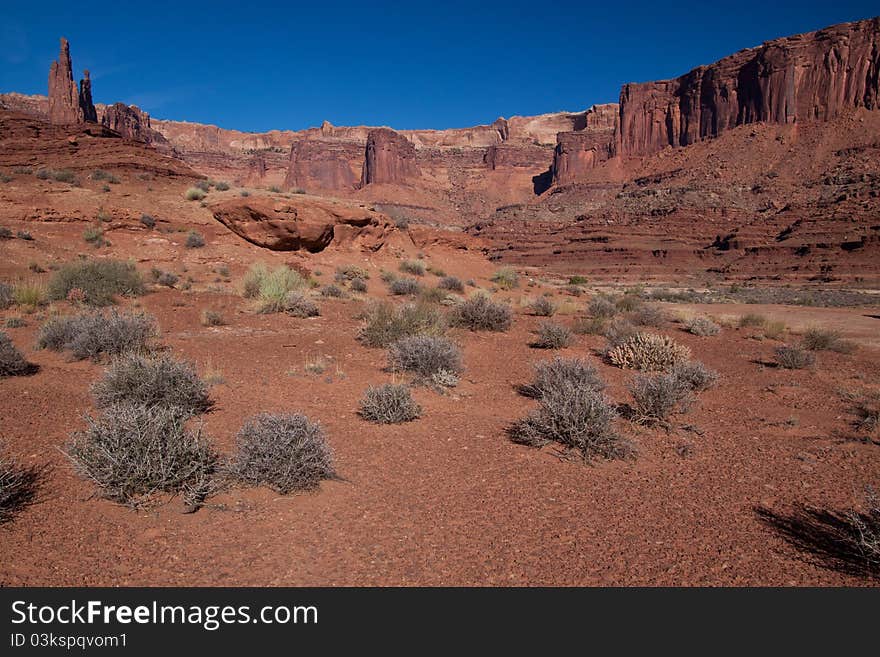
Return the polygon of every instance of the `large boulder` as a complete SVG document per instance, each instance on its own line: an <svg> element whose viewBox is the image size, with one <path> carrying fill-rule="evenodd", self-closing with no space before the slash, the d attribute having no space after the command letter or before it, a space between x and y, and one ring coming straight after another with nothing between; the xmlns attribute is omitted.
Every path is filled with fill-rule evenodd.
<svg viewBox="0 0 880 657"><path fill-rule="evenodd" d="M348 205L302 195L296 195L290 199L280 199L276 197L251 197L235 199L220 203L211 207L215 219L252 244L276 251L297 251L320 252L332 245L354 247L373 251L382 247L395 228L389 217L378 212L359 206Z"/></svg>

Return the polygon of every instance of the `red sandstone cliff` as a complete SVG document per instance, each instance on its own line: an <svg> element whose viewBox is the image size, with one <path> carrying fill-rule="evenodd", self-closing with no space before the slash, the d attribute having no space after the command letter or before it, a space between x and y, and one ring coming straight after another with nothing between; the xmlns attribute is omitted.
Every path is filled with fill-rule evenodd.
<svg viewBox="0 0 880 657"><path fill-rule="evenodd" d="M78 90L74 82L68 41L61 37L59 59L51 64L48 81L48 119L54 124L77 124L97 120L96 110L92 102L90 77L87 70Z"/></svg>
<svg viewBox="0 0 880 657"><path fill-rule="evenodd" d="M370 131L366 141L364 164L361 180L362 186L374 183L404 183L418 175L419 171L416 161L414 145L404 136L388 128L378 128Z"/></svg>
<svg viewBox="0 0 880 657"><path fill-rule="evenodd" d="M789 123L806 120L828 120L839 116L843 111L860 107L876 109L880 95L880 17L861 21L836 25L819 31L779 39L737 53L708 66L701 66L674 80L624 85L620 97L620 124L614 148L623 156L647 155L669 146L685 146L706 138L715 137L735 126L756 122Z"/></svg>
<svg viewBox="0 0 880 657"><path fill-rule="evenodd" d="M161 151L169 152L173 150L165 137L151 127L151 119L149 115L136 106L129 106L122 103L117 103L104 107L101 116L101 124L127 138L156 146Z"/></svg>
<svg viewBox="0 0 880 657"><path fill-rule="evenodd" d="M584 115L583 127L575 131L561 132L557 134L557 140L551 172L554 184L565 184L575 181L601 162L610 158L613 153L612 144L617 126L618 104L593 105Z"/></svg>

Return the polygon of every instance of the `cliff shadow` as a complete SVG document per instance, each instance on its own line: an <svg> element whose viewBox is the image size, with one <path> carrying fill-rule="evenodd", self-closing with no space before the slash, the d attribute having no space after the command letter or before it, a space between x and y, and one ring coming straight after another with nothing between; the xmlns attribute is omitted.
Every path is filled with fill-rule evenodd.
<svg viewBox="0 0 880 657"><path fill-rule="evenodd" d="M553 178L552 174L552 170L548 169L547 171L532 177L533 189L535 195L539 195L545 192L551 187Z"/></svg>

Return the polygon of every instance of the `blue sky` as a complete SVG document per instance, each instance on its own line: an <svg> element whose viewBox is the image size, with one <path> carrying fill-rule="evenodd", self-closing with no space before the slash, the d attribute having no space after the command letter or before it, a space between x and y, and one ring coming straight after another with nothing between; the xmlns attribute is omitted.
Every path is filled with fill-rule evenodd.
<svg viewBox="0 0 880 657"><path fill-rule="evenodd" d="M874 2L741 1L719 6L705 2L632 2L506 1L281 3L264 1L187 3L161 1L100 4L101 10L85 9L83 3L44 1L34 4L4 0L0 25L0 90L45 94L49 62L56 57L60 35L69 38L77 80L85 67L91 70L95 101L135 103L156 117L209 123L242 130L303 129L328 120L337 125L388 125L400 129L461 127L491 122L497 117L582 109L594 103L616 101L622 83L674 77L702 64L773 38L876 15L880 7Z"/></svg>

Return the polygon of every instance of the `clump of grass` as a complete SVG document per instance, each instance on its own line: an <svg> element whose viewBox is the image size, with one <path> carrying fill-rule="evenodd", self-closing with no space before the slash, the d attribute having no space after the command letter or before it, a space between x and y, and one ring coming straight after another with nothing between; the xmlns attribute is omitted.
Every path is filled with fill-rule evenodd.
<svg viewBox="0 0 880 657"><path fill-rule="evenodd" d="M397 306L387 302L377 302L369 305L364 314L364 323L358 334L358 339L368 347L385 347L402 338L415 335L441 335L445 332L446 326L442 313L434 307L423 303L410 303Z"/></svg>
<svg viewBox="0 0 880 657"><path fill-rule="evenodd" d="M450 320L453 325L463 327L473 331L490 331L503 332L508 330L512 323L512 311L508 305L494 302L486 295L480 293L473 296L457 304L450 314Z"/></svg>
<svg viewBox="0 0 880 657"><path fill-rule="evenodd" d="M78 473L96 484L105 498L133 507L146 506L158 493L181 494L189 505L198 505L204 499L220 459L199 428L190 432L184 425L190 414L181 408L164 406L143 406L124 404L106 408L102 416L95 418L86 415L87 430L74 433L66 451Z"/></svg>
<svg viewBox="0 0 880 657"><path fill-rule="evenodd" d="M35 175L38 179L43 180L51 179L60 182L64 182L70 184L78 184L75 173L69 169L54 170L44 168L37 171Z"/></svg>
<svg viewBox="0 0 880 657"><path fill-rule="evenodd" d="M439 289L460 293L464 293L464 286L461 280L453 276L444 276L438 283Z"/></svg>
<svg viewBox="0 0 880 657"><path fill-rule="evenodd" d="M201 201L207 196L206 191L201 189L198 187L189 187L184 194L184 198L189 201Z"/></svg>
<svg viewBox="0 0 880 657"><path fill-rule="evenodd" d="M531 313L536 316L547 317L554 315L557 309L555 304L548 298L544 296L540 296L531 301L528 306Z"/></svg>
<svg viewBox="0 0 880 657"><path fill-rule="evenodd" d="M746 313L740 317L738 323L740 328L761 328L768 322L765 316L755 313Z"/></svg>
<svg viewBox="0 0 880 657"><path fill-rule="evenodd" d="M106 181L112 184L117 184L121 181L114 175L110 173L100 169L95 169L91 175L91 178L96 181Z"/></svg>
<svg viewBox="0 0 880 657"><path fill-rule="evenodd" d="M226 182L224 181L219 181L215 183L215 189L219 191L226 191L230 189L230 185Z"/></svg>
<svg viewBox="0 0 880 657"><path fill-rule="evenodd" d="M670 369L670 373L677 378L692 391L699 392L704 391L712 387L717 383L719 376L717 372L708 368L702 363L698 361L686 361L675 365Z"/></svg>
<svg viewBox="0 0 880 657"><path fill-rule="evenodd" d="M305 289L307 282L301 274L285 266L281 266L273 270L269 270L265 265L259 263L252 266L245 276L243 282L243 295L247 298L258 298L259 312L264 313L280 312L285 311L289 293Z"/></svg>
<svg viewBox="0 0 880 657"><path fill-rule="evenodd" d="M47 291L40 283L36 282L23 281L15 284L13 288L12 294L15 304L30 311L34 310L46 302Z"/></svg>
<svg viewBox="0 0 880 657"><path fill-rule="evenodd" d="M780 340L786 331L788 329L783 321L768 321L764 324L762 333L763 337L773 340Z"/></svg>
<svg viewBox="0 0 880 657"><path fill-rule="evenodd" d="M27 322L23 318L15 316L6 318L4 323L5 327L13 329L16 328L22 328L27 326Z"/></svg>
<svg viewBox="0 0 880 657"><path fill-rule="evenodd" d="M396 424L415 420L421 416L422 409L413 399L409 387L402 384L386 384L377 387L369 386L360 402L359 415L369 421L381 424Z"/></svg>
<svg viewBox="0 0 880 657"><path fill-rule="evenodd" d="M390 283L389 289L392 294L398 296L413 296L419 294L422 289L421 285L417 280L410 278L399 278Z"/></svg>
<svg viewBox="0 0 880 657"><path fill-rule="evenodd" d="M103 229L99 226L89 226L83 232L83 237L84 241L96 247L99 247L105 244Z"/></svg>
<svg viewBox="0 0 880 657"><path fill-rule="evenodd" d="M13 286L6 283L0 282L0 310L4 310L12 306L15 302Z"/></svg>
<svg viewBox="0 0 880 657"><path fill-rule="evenodd" d="M636 369L646 371L661 371L669 368L676 364L690 360L690 350L666 336L647 333L637 333L608 351L608 358L611 363L621 368Z"/></svg>
<svg viewBox="0 0 880 657"><path fill-rule="evenodd" d="M172 288L179 282L179 278L175 273L164 271L154 267L151 271L151 277L157 284Z"/></svg>
<svg viewBox="0 0 880 657"><path fill-rule="evenodd" d="M322 287L320 291L321 296L326 297L338 298L342 298L345 294L343 290L339 286L335 285L327 285Z"/></svg>
<svg viewBox="0 0 880 657"><path fill-rule="evenodd" d="M406 260L408 261L403 261L398 265L401 272L417 276L424 276L426 272L426 267L423 262L416 260Z"/></svg>
<svg viewBox="0 0 880 657"><path fill-rule="evenodd" d="M447 299L448 295L446 291L439 288L428 288L422 290L419 295L419 300L428 303L442 303Z"/></svg>
<svg viewBox="0 0 880 657"><path fill-rule="evenodd" d="M136 296L144 294L146 290L142 277L132 263L102 259L100 260L89 260L67 263L54 273L48 284L48 295L51 300L65 300L72 289L81 289L85 296L85 303L95 306L105 306L113 303L115 295Z"/></svg>
<svg viewBox="0 0 880 657"><path fill-rule="evenodd" d="M428 380L436 373L442 371L456 373L462 372L462 358L460 349L453 341L441 336L416 335L402 338L390 345L388 353L389 368L393 371L413 373L423 380Z"/></svg>
<svg viewBox="0 0 880 657"><path fill-rule="evenodd" d="M204 236L200 233L193 230L188 233L185 243L186 248L199 248L204 247L206 243Z"/></svg>
<svg viewBox="0 0 880 657"><path fill-rule="evenodd" d="M838 331L822 329L817 327L810 327L805 332L802 338L802 343L805 348L812 351L821 351L826 350L841 353L850 353L855 350L855 344L849 341L843 339Z"/></svg>
<svg viewBox="0 0 880 657"><path fill-rule="evenodd" d="M561 349L570 346L573 340L572 332L566 326L551 322L542 322L537 331L537 339L530 345L535 348L548 349Z"/></svg>
<svg viewBox="0 0 880 657"><path fill-rule="evenodd" d="M362 267L350 264L337 267L334 278L339 283L352 281L356 279L364 280L368 280L370 276L368 271Z"/></svg>
<svg viewBox="0 0 880 657"><path fill-rule="evenodd" d="M0 378L11 376L21 376L34 373L38 368L27 361L22 353L17 349L12 341L5 332L0 331Z"/></svg>
<svg viewBox="0 0 880 657"><path fill-rule="evenodd" d="M194 185L194 187L206 193L209 192L212 182L208 180L198 180Z"/></svg>
<svg viewBox="0 0 880 657"><path fill-rule="evenodd" d="M207 327L216 327L225 325L226 323L221 313L217 311L208 309L204 309L201 314L200 319L201 325Z"/></svg>
<svg viewBox="0 0 880 657"><path fill-rule="evenodd" d="M281 190L282 191L280 187L276 185L272 185L267 188L267 190L273 193L281 193Z"/></svg>
<svg viewBox="0 0 880 657"><path fill-rule="evenodd" d="M148 356L138 353L126 353L115 359L107 369L102 379L93 385L92 394L98 408L106 408L121 404L130 404L144 406L159 406L177 408L191 415L203 414L213 406L206 384L200 379L191 363L176 360L171 355Z"/></svg>
<svg viewBox="0 0 880 657"><path fill-rule="evenodd" d="M702 337L716 336L721 330L719 325L707 318L703 317L693 317L686 325L686 330L692 334Z"/></svg>
<svg viewBox="0 0 880 657"><path fill-rule="evenodd" d="M608 322L605 318L601 318L589 317L591 318L580 317L575 320L572 327L572 331L576 334L581 335L602 335L606 330Z"/></svg>
<svg viewBox="0 0 880 657"><path fill-rule="evenodd" d="M580 358L564 358L557 356L550 360L542 361L534 365L534 377L532 383L520 387L519 392L528 397L538 399L558 388L586 388L598 390L604 390L605 385L598 376L596 369L587 360Z"/></svg>
<svg viewBox="0 0 880 657"><path fill-rule="evenodd" d="M810 352L798 345L783 345L775 349L774 354L776 363L781 367L787 369L803 369L811 367L815 364L815 356Z"/></svg>
<svg viewBox="0 0 880 657"><path fill-rule="evenodd" d="M148 350L149 341L156 333L155 320L150 316L140 313L121 313L114 310L109 313L84 314L51 318L40 328L37 338L37 346L55 351L70 351L75 359L82 360L88 358L98 360L102 355L115 356L130 352L144 352Z"/></svg>
<svg viewBox="0 0 880 657"><path fill-rule="evenodd" d="M13 231L6 227L0 226L0 239L13 239Z"/></svg>
<svg viewBox="0 0 880 657"><path fill-rule="evenodd" d="M494 272L490 280L497 285L499 289L509 290L517 287L519 283L518 275L514 269L510 267L503 267Z"/></svg>
<svg viewBox="0 0 880 657"><path fill-rule="evenodd" d="M272 414L262 413L248 420L236 435L236 451L231 460L229 468L231 475L241 483L249 485L265 485L281 494L316 489L322 480L335 477L331 452L321 425L300 414Z"/></svg>
<svg viewBox="0 0 880 657"><path fill-rule="evenodd" d="M587 285L589 281L587 277L580 275L574 275L569 277L568 283L569 285L580 286Z"/></svg>

